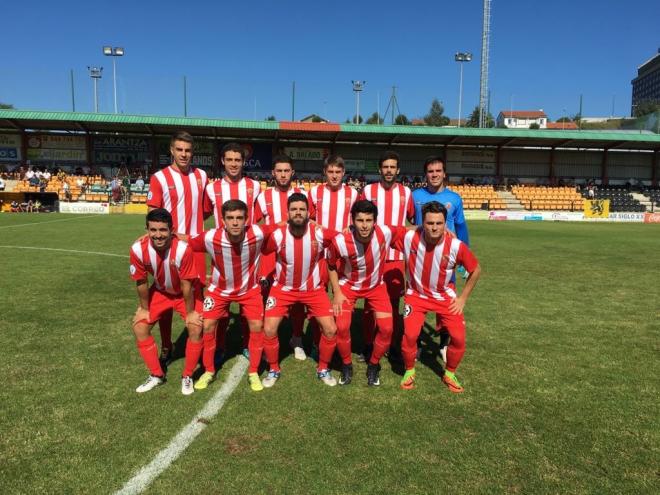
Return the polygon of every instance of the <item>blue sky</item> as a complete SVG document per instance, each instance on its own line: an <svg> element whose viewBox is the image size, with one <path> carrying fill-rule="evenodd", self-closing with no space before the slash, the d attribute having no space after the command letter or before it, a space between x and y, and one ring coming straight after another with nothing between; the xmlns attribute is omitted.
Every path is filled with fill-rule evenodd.
<svg viewBox="0 0 660 495"><path fill-rule="evenodd" d="M87 73L87 65L103 65L104 73L100 85L100 111L112 113L112 62L100 52L103 45L123 46L127 54L117 62L119 111L129 114L183 115L183 75L188 80L188 115L221 118L254 119L260 120L271 114L284 121L291 118L291 84L296 81L296 119L315 112L340 123L355 113L355 98L350 86L352 78L366 81L360 104L362 116L386 108L393 84L397 86L399 109L410 118L424 116L434 97L443 102L447 116L458 116L459 69L453 54L458 51L472 51L475 59L464 66L463 117L478 103L482 16L482 0L393 2L229 1L218 2L124 1L62 1L9 2L2 7L2 45L0 49L0 100L24 109L71 110L69 71L73 68L77 111L93 111L93 85ZM614 115L630 115L631 86L637 67L660 49L659 0L552 0L493 0L490 70L491 113L510 108L525 110L544 109L553 120L579 110L579 94L584 94L584 116L610 116L614 99Z"/></svg>

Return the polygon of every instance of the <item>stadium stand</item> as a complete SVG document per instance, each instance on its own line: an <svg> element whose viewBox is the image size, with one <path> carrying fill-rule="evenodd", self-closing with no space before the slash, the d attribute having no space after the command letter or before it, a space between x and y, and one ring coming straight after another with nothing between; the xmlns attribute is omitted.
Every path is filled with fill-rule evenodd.
<svg viewBox="0 0 660 495"><path fill-rule="evenodd" d="M634 199L632 195L628 190L622 188L607 187L595 190L595 199L610 199L610 212L643 212L647 209L638 200ZM585 189L582 194L584 198L587 198L587 192Z"/></svg>
<svg viewBox="0 0 660 495"><path fill-rule="evenodd" d="M561 186L557 187L547 186L521 185L516 185L511 187L511 191L515 197L523 206L526 210L558 210L571 211L583 209L583 196L573 187Z"/></svg>
<svg viewBox="0 0 660 495"><path fill-rule="evenodd" d="M660 207L660 189L647 189L642 193L646 196L647 196L652 203L655 207Z"/></svg>
<svg viewBox="0 0 660 495"><path fill-rule="evenodd" d="M449 188L459 194L463 201L464 209L483 209L502 210L506 208L506 204L497 194L493 186L483 185L455 185L451 184Z"/></svg>

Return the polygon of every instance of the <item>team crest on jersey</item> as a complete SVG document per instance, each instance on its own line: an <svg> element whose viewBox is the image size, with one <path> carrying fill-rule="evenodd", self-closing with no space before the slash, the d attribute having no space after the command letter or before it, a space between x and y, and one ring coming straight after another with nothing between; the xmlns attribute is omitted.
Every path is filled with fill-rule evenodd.
<svg viewBox="0 0 660 495"><path fill-rule="evenodd" d="M147 200L151 200L153 196L153 195L152 191L149 191L147 195Z"/></svg>
<svg viewBox="0 0 660 495"><path fill-rule="evenodd" d="M197 183L200 187L202 186L202 182L201 178L199 178L197 179Z"/></svg>
<svg viewBox="0 0 660 495"><path fill-rule="evenodd" d="M274 308L276 305L276 298L272 296L271 296L267 298L265 305L265 309L268 310Z"/></svg>
<svg viewBox="0 0 660 495"><path fill-rule="evenodd" d="M172 267L176 266L176 261L175 259L171 259L169 264L171 265L169 266L174 266Z"/></svg>
<svg viewBox="0 0 660 495"><path fill-rule="evenodd" d="M247 190L247 194L250 195L254 194L253 193L253 188L248 188Z"/></svg>
<svg viewBox="0 0 660 495"><path fill-rule="evenodd" d="M172 185L167 187L169 188L167 189L171 190L175 190L176 188L176 186L174 185Z"/></svg>
<svg viewBox="0 0 660 495"><path fill-rule="evenodd" d="M311 243L312 250L315 251L318 249L318 242L314 240L312 240Z"/></svg>
<svg viewBox="0 0 660 495"><path fill-rule="evenodd" d="M214 299L208 296L204 298L203 307L204 311L210 311L214 308L215 304Z"/></svg>
<svg viewBox="0 0 660 495"><path fill-rule="evenodd" d="M411 315L413 311L413 310L412 306L408 304L405 304L404 306L403 317L405 318Z"/></svg>
<svg viewBox="0 0 660 495"><path fill-rule="evenodd" d="M129 268L129 271L131 275L135 275L136 271L136 269L135 265L131 264Z"/></svg>
<svg viewBox="0 0 660 495"><path fill-rule="evenodd" d="M452 204L449 202L448 201L445 205L445 206L448 211L452 208Z"/></svg>

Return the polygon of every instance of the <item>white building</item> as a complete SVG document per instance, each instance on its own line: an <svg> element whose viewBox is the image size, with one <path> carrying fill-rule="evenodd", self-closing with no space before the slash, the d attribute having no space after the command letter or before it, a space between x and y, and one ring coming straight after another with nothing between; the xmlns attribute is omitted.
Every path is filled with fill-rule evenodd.
<svg viewBox="0 0 660 495"><path fill-rule="evenodd" d="M530 125L534 123L538 124L540 129L545 129L547 126L548 118L542 109L537 111L509 110L503 110L498 115L496 123L498 127L503 127L515 129L529 129Z"/></svg>

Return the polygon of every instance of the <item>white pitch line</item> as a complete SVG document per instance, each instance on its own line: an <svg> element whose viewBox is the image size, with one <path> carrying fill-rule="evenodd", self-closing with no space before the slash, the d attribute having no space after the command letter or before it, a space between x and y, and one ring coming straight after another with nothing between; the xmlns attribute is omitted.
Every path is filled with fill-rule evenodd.
<svg viewBox="0 0 660 495"><path fill-rule="evenodd" d="M43 247L27 246L5 245L0 245L0 248L21 249L50 251L70 253L81 254L100 255L105 256L125 258L129 258L129 256L120 254L100 252L91 251L77 250L54 248Z"/></svg>
<svg viewBox="0 0 660 495"><path fill-rule="evenodd" d="M80 219L97 217L100 215L88 215L86 216L79 216L71 218L60 219L41 222L37 222L21 224L11 225L0 226L0 229L4 229L8 228L28 226L45 224L52 223L61 222Z"/></svg>
<svg viewBox="0 0 660 495"><path fill-rule="evenodd" d="M121 495L138 494L146 490L151 483L177 459L203 430L207 427L208 422L216 416L241 380L248 366L248 361L240 356L237 362L230 371L229 375L219 390L209 400L198 414L181 430L173 438L165 449L161 450L149 464L140 469L135 476L128 481L115 495Z"/></svg>

